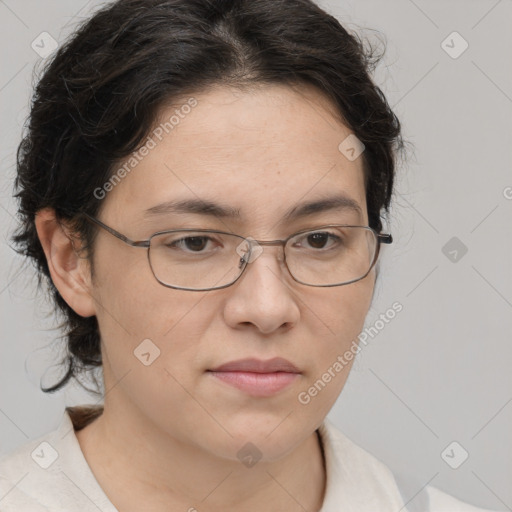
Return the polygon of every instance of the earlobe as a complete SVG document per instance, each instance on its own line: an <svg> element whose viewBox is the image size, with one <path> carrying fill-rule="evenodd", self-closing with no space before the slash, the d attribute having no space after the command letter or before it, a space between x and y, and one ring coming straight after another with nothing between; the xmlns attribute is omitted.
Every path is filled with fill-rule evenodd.
<svg viewBox="0 0 512 512"><path fill-rule="evenodd" d="M92 293L89 261L79 255L75 242L71 236L71 231L62 222L57 219L54 208L44 208L36 213L35 223L38 236L46 256L52 280L61 295L68 305L80 316L87 317L96 315L95 304Z"/></svg>

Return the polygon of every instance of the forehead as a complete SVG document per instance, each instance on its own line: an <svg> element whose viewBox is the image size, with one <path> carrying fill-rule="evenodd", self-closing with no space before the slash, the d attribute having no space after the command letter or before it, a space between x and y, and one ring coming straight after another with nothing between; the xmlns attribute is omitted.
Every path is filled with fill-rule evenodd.
<svg viewBox="0 0 512 512"><path fill-rule="evenodd" d="M140 216L143 212L167 201L199 200L209 202L219 202L239 212L241 219L257 216L261 219L282 214L298 203L343 194L358 203L366 216L363 165L361 157L351 161L339 151L339 146L352 132L339 120L333 107L327 99L313 87L292 88L284 85L266 85L243 90L224 87L216 87L200 94L187 96L183 101L161 109L157 120L148 137L146 146L151 147L141 158L140 151L136 163L127 175L109 194L107 198L114 208L122 204L126 214L135 213Z"/></svg>

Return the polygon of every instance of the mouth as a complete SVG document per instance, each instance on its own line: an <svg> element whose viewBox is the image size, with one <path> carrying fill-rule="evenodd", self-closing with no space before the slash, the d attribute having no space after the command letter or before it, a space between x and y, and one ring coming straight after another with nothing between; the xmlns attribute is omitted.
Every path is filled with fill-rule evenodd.
<svg viewBox="0 0 512 512"><path fill-rule="evenodd" d="M301 373L297 367L290 362L282 358L276 358L266 361L254 359L247 359L229 362L208 371L213 377L226 384L236 388L252 396L259 397L266 397L271 396L291 385L294 381L300 377Z"/></svg>

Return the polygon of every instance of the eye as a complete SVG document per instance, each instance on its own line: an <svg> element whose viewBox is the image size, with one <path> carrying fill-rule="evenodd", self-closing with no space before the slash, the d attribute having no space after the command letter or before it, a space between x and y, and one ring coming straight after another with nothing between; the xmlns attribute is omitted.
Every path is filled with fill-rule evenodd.
<svg viewBox="0 0 512 512"><path fill-rule="evenodd" d="M186 250L190 252L207 252L203 250L208 246L208 242L214 242L213 238L206 236L188 236L190 237L185 237L175 240L169 240L165 241L165 246L169 248Z"/></svg>
<svg viewBox="0 0 512 512"><path fill-rule="evenodd" d="M342 238L336 234L326 231L319 231L317 232L310 232L299 236L293 246L296 247L302 247L306 249L316 249L320 250L325 249L329 249L342 244Z"/></svg>

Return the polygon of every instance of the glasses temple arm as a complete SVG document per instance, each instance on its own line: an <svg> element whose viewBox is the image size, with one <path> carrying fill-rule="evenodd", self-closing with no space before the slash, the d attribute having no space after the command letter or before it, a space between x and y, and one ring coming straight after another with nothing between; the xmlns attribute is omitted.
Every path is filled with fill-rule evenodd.
<svg viewBox="0 0 512 512"><path fill-rule="evenodd" d="M134 241L119 232L108 226L99 220L84 212L80 213L88 220L94 223L102 228L117 238L121 240L127 244L131 246L138 247L149 247L150 243L149 240L138 241Z"/></svg>
<svg viewBox="0 0 512 512"><path fill-rule="evenodd" d="M380 243L391 244L393 241L392 235L390 234L378 234L378 239Z"/></svg>

